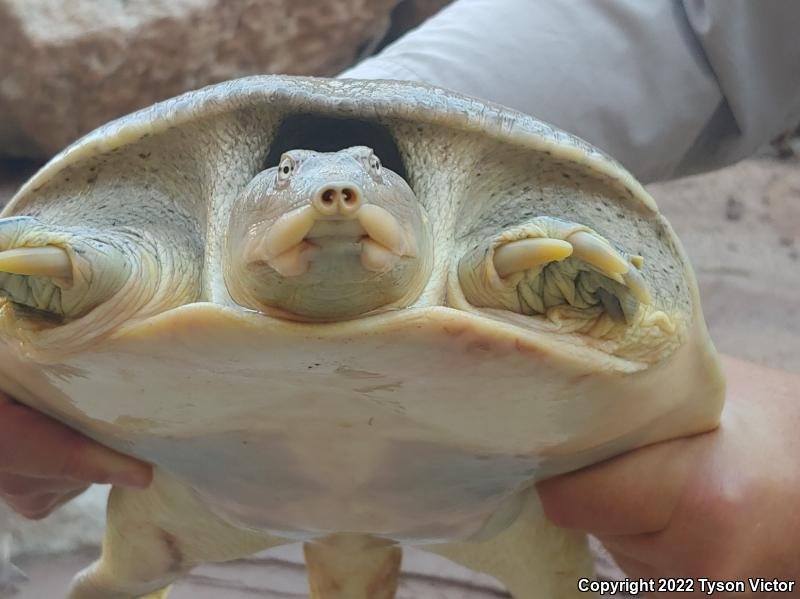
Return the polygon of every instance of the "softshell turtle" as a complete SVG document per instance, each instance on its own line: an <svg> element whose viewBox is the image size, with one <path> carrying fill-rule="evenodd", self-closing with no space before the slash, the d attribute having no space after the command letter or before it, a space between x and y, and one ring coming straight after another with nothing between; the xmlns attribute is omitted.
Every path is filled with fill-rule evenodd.
<svg viewBox="0 0 800 599"><path fill-rule="evenodd" d="M555 529L542 516L532 483L652 442L711 429L717 425L724 391L720 370L703 321L693 274L679 243L649 195L623 168L585 142L525 115L433 87L399 82L256 77L204 88L122 118L86 136L53 159L18 192L0 219L2 389L107 445L156 464L154 483L146 491L112 489L102 558L73 581L72 599L164 596L170 583L199 563L234 559L277 544L304 540L313 598L389 598L395 593L402 544L419 546L501 579L517 599L578 597L576 578L593 574L584 536Z"/></svg>

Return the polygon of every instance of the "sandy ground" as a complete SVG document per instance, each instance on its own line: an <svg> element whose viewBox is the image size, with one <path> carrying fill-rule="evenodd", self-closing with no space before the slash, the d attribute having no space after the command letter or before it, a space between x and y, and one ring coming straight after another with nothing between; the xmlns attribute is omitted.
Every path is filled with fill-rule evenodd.
<svg viewBox="0 0 800 599"><path fill-rule="evenodd" d="M257 597L261 599L304 599L308 597L301 546L294 545L275 549L265 554L228 564L202 566L172 588L169 599L244 599ZM431 554L411 550L405 552L403 564L404 572L396 599L494 599L510 597L497 582L486 576L473 573ZM69 555L62 555L46 560L36 557L17 560L17 564L30 577L31 582L23 584L19 593L13 599L60 599L73 574L93 560L96 553L88 551Z"/></svg>
<svg viewBox="0 0 800 599"><path fill-rule="evenodd" d="M684 244L697 274L705 313L712 337L720 351L778 368L800 372L800 157L785 160L761 159L746 161L718 172L649 187L662 211L671 222Z"/></svg>
<svg viewBox="0 0 800 599"><path fill-rule="evenodd" d="M661 208L679 234L694 265L711 334L720 351L774 367L800 372L800 159L793 157L781 160L766 157L747 161L718 172L649 187ZM307 597L298 546L290 546L232 564L200 568L177 586L172 597L182 599L262 597L276 599ZM400 599L484 599L507 596L499 585L487 577L468 572L437 557L410 551L405 558ZM29 556L18 563L31 579L22 585L18 599L37 599L59 597L72 573L92 560L94 552L51 557ZM22 163L0 163L0 203L6 200L31 170Z"/></svg>

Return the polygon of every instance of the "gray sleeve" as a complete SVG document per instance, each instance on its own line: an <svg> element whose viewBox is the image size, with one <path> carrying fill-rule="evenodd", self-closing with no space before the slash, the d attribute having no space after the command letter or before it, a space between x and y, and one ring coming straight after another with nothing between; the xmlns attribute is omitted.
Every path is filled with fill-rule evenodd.
<svg viewBox="0 0 800 599"><path fill-rule="evenodd" d="M459 0L378 54L342 74L342 78L403 79L427 82L500 103L532 115L574 133L610 153L645 182L707 170L736 161L800 121L800 0L572 0L565 2L546 0Z"/></svg>

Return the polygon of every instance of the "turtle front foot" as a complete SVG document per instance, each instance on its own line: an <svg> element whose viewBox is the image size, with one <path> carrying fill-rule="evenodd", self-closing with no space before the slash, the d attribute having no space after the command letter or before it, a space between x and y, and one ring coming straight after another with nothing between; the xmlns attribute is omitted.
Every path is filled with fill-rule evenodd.
<svg viewBox="0 0 800 599"><path fill-rule="evenodd" d="M178 264L175 256L181 254L161 246L144 233L121 227L107 230L85 227L52 225L30 216L0 218L0 333L14 336L40 349L70 351L111 331L131 318L159 312L174 305L191 301L194 294L193 280L197 278L196 266Z"/></svg>
<svg viewBox="0 0 800 599"><path fill-rule="evenodd" d="M132 276L134 267L124 239L114 240L111 236L88 230L48 225L32 217L13 217L0 220L0 295L5 296L17 309L27 313L36 313L50 320L68 320L80 317L117 293Z"/></svg>
<svg viewBox="0 0 800 599"><path fill-rule="evenodd" d="M675 330L669 316L654 307L653 295L642 273L644 264L641 256L622 252L600 234L587 226L551 217L539 216L519 226L510 228L469 250L458 263L458 280L465 299L474 307L500 309L528 316L543 316L561 332L582 333L599 340L626 340L624 353L642 355L661 352L657 349Z"/></svg>
<svg viewBox="0 0 800 599"><path fill-rule="evenodd" d="M539 217L524 225L510 229L464 256L459 264L459 278L466 297L473 305L504 308L523 314L546 314L550 307L565 305L582 309L601 308L614 320L629 320L640 304L651 304L652 298L647 285L639 271L643 264L641 256L627 256L615 249L610 242L588 227L549 217Z"/></svg>

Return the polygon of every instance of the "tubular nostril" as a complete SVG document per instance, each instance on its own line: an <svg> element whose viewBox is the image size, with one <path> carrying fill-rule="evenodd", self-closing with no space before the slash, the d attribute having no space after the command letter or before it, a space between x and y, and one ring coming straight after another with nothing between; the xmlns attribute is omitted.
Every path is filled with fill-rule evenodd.
<svg viewBox="0 0 800 599"><path fill-rule="evenodd" d="M317 210L322 214L326 216L333 216L339 211L340 195L338 188L332 187L326 187L319 190L315 195L312 201L312 203Z"/></svg>
<svg viewBox="0 0 800 599"><path fill-rule="evenodd" d="M320 213L326 216L334 216L338 214L347 217L353 217L362 205L362 194L359 188L353 185L329 185L320 189L314 196L312 203Z"/></svg>
<svg viewBox="0 0 800 599"><path fill-rule="evenodd" d="M341 200L342 204L341 208L343 212L348 214L351 213L359 207L361 203L361 197L358 191L353 188L347 187L342 189L341 196Z"/></svg>
<svg viewBox="0 0 800 599"><path fill-rule="evenodd" d="M324 205L328 206L332 206L335 202L337 194L335 190L329 188L324 191L321 196L321 200Z"/></svg>
<svg viewBox="0 0 800 599"><path fill-rule="evenodd" d="M347 203L352 203L355 199L355 194L352 189L346 188L345 188L342 193L343 194L344 202Z"/></svg>

